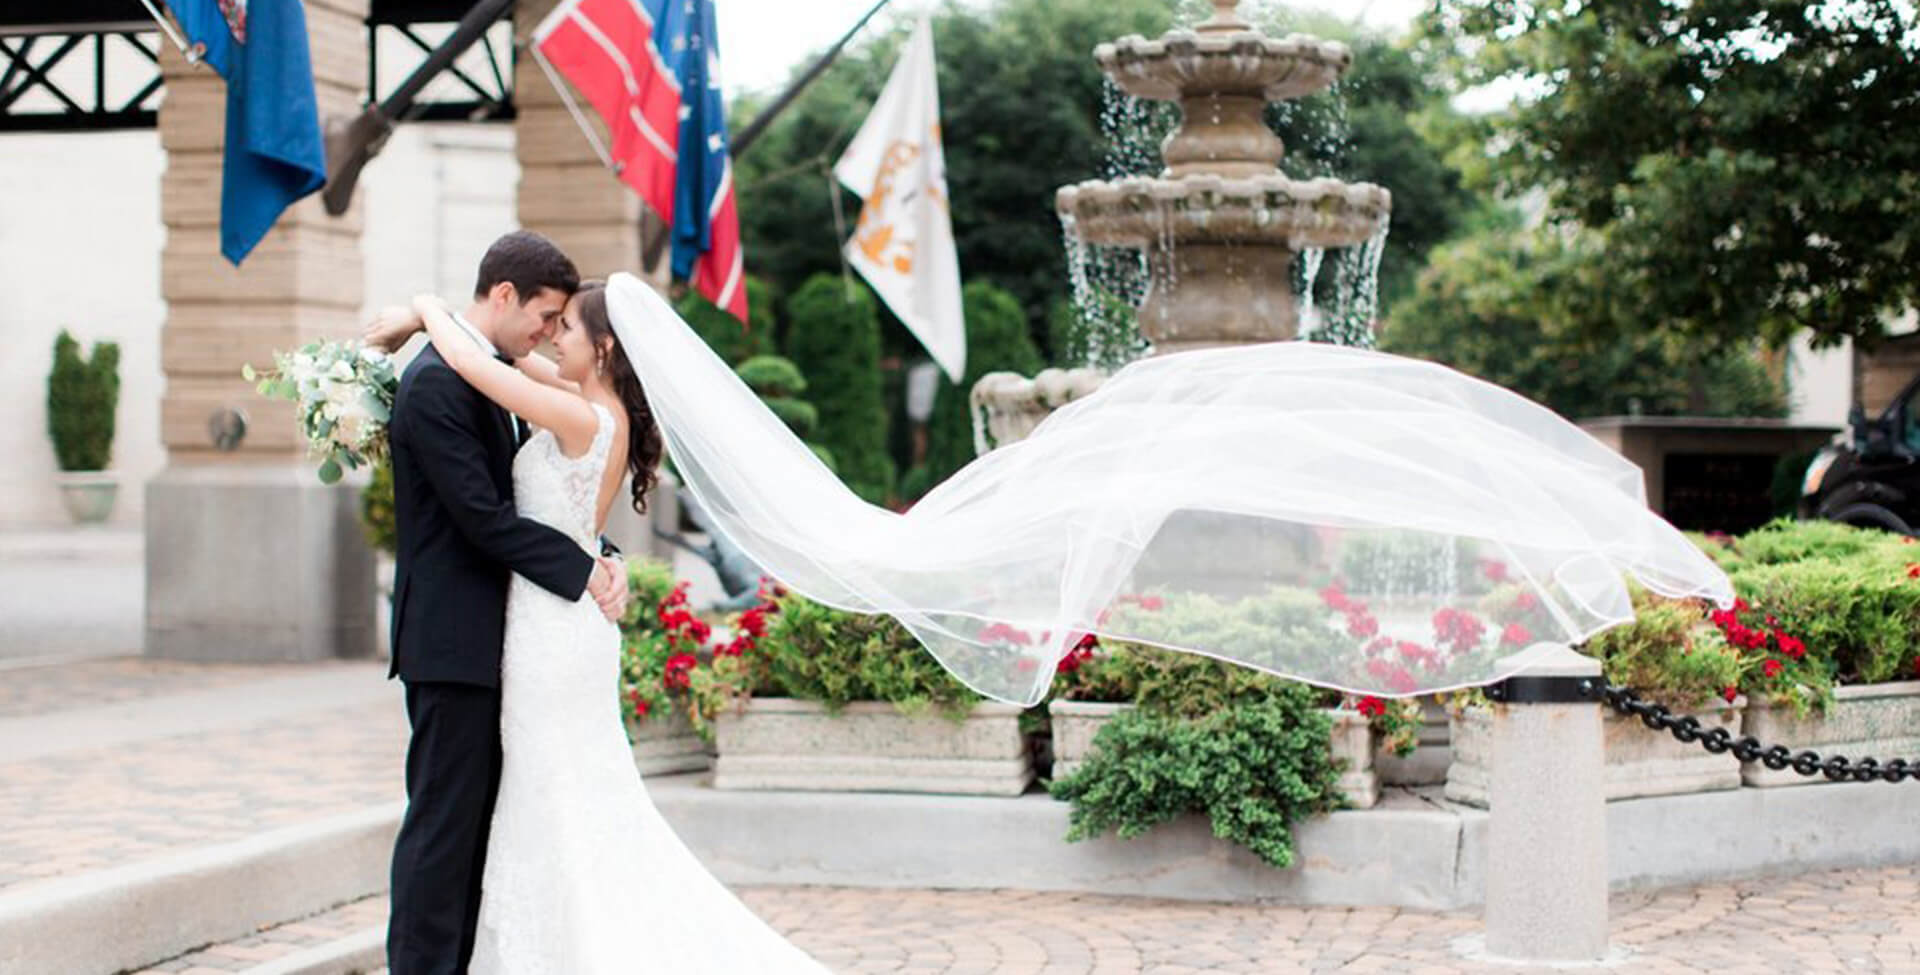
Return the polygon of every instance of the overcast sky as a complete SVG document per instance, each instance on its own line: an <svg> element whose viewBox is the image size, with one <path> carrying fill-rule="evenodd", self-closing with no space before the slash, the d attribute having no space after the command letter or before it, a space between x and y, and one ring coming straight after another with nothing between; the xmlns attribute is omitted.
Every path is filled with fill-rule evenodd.
<svg viewBox="0 0 1920 975"><path fill-rule="evenodd" d="M723 82L730 96L745 90L764 90L781 84L792 68L823 50L852 26L875 0L715 0L721 49ZM1424 4L1424 0L1303 0L1299 6L1347 13L1362 9L1364 22L1393 32L1405 27ZM863 34L884 31L888 25L934 6L926 0L893 0L867 27ZM984 5L987 0L962 0L971 4Z"/></svg>

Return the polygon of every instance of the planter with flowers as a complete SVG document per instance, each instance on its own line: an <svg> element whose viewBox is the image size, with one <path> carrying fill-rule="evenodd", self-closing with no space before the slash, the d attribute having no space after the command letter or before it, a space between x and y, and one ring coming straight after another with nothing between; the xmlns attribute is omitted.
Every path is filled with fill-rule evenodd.
<svg viewBox="0 0 1920 975"><path fill-rule="evenodd" d="M1600 659L1607 682L1632 687L1652 700L1699 717L1704 732L1720 727L1737 736L1747 699L1741 692L1772 678L1762 673L1763 663L1708 616L1709 604L1688 600L1664 600L1636 591L1637 620L1597 635L1584 650ZM1639 720L1603 710L1604 780L1607 800L1731 789L1740 787L1740 764L1729 754L1716 755L1663 734L1652 734ZM1488 806L1492 708L1477 691L1454 696L1451 736L1452 758L1444 791L1448 799L1482 807Z"/></svg>
<svg viewBox="0 0 1920 975"><path fill-rule="evenodd" d="M1778 522L1735 539L1718 536L1701 540L1704 549L1727 569L1743 599L1734 612L1714 615L1730 636L1763 657L1761 677L1769 684L1746 711L1742 732L1766 744L1853 758L1913 758L1920 753L1920 546L1909 536L1827 522ZM1763 788L1829 781L1822 776L1802 776L1790 769L1773 770L1756 761L1743 767L1744 784Z"/></svg>
<svg viewBox="0 0 1920 975"><path fill-rule="evenodd" d="M1276 867L1289 867L1294 861L1293 826L1341 807L1369 807L1378 799L1378 782L1371 765L1381 727L1411 747L1413 707L1368 696L1341 706L1340 696L1210 657L1117 641L1086 638L1061 661L1049 706L1054 759L1051 794L1072 804L1068 840L1086 839L1112 831L1127 839L1189 814L1208 817L1214 836L1241 845ZM1280 590L1227 605L1202 597L1124 597L1114 614L1166 614L1165 625L1190 633L1221 626L1213 638L1243 625L1266 638L1278 632L1324 633L1325 610L1310 593ZM1145 628L1123 617L1110 622L1128 632ZM1295 630L1286 624L1296 616L1308 625Z"/></svg>
<svg viewBox="0 0 1920 975"><path fill-rule="evenodd" d="M898 792L1011 796L1021 794L1033 780L1033 767L1019 707L981 700L948 674L901 625L888 616L846 613L792 594L778 594L742 616L737 628L758 638L742 653L720 653L689 674L699 722L711 722L718 753L714 778L715 788Z"/></svg>
<svg viewBox="0 0 1920 975"><path fill-rule="evenodd" d="M710 625L693 614L687 606L686 582L676 582L670 567L655 561L637 560L629 564L630 606L620 626L622 638L620 697L622 710L637 767L643 775L706 770L713 764L706 740L696 731L690 676L703 657L712 657Z"/></svg>

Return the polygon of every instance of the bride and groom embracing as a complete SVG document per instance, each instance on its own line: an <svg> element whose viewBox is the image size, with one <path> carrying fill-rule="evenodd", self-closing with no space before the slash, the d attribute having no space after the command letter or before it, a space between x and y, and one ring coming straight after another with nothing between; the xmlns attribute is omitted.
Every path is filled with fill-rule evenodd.
<svg viewBox="0 0 1920 975"><path fill-rule="evenodd" d="M573 263L545 237L521 230L496 240L482 259L470 306L460 313L431 296L383 313L365 331L367 343L392 350L423 328L431 339L404 371L389 426L398 528L391 673L404 681L411 736L406 766L408 806L394 849L387 954L393 975L473 972L587 974L633 970L635 924L647 923L646 968L669 972L824 971L749 911L688 852L653 806L635 768L618 710L619 619L627 600L624 567L600 532L624 478L631 474L631 504L643 510L665 447L641 384L609 321L605 287L580 280ZM553 346L552 361L532 351L544 340Z"/></svg>

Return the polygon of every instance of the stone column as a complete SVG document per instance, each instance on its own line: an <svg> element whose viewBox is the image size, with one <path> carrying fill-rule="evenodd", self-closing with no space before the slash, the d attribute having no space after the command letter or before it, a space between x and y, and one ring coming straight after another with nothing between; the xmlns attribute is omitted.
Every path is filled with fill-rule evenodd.
<svg viewBox="0 0 1920 975"><path fill-rule="evenodd" d="M161 192L166 239L162 255L162 291L168 307L162 338L162 362L167 381L160 417L168 467L148 486L146 524L147 597L146 652L149 656L206 660L307 660L371 654L374 646L374 560L357 524L358 489L319 484L287 404L267 401L240 377L243 364L270 365L271 354L314 339L356 335L363 280L360 204L338 219L326 215L316 193L290 208L238 269L219 254L219 211L226 97L224 81L208 67L189 65L171 46L161 46L165 93L157 129L168 159ZM362 102L366 77L365 0L310 0L305 6L320 116L351 114ZM230 450L216 444L209 422L229 409L245 415L245 434Z"/></svg>
<svg viewBox="0 0 1920 975"><path fill-rule="evenodd" d="M1486 952L1497 958L1538 963L1600 961L1608 952L1608 885L1603 743L1599 696L1570 703L1496 703L1493 710L1486 893ZM1600 662L1561 645L1542 655L1539 646L1528 650L1523 677L1601 681Z"/></svg>
<svg viewBox="0 0 1920 975"><path fill-rule="evenodd" d="M530 53L517 58L514 81L516 154L521 170L516 209L521 227L547 235L572 258L584 278L604 278L617 271L640 275L664 290L668 284L669 261L663 257L653 275L643 270L644 239L665 231L658 218L644 207L637 193L617 178L601 160L546 73ZM644 517L634 513L623 485L608 520L607 534L630 555L671 553L670 547L654 539ZM553 9L557 0L519 0L513 9L514 36L528 39L536 25ZM612 145L605 124L577 92L568 92L605 147ZM678 511L664 484L649 505L656 516Z"/></svg>

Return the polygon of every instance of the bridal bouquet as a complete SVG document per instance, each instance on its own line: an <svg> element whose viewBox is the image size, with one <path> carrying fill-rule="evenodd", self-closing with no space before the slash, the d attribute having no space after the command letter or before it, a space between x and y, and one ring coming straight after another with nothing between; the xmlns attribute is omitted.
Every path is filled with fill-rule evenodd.
<svg viewBox="0 0 1920 975"><path fill-rule="evenodd" d="M347 469L355 469L385 457L388 448L387 427L398 384L395 362L386 353L356 341L314 341L291 353L276 352L273 370L258 373L250 364L243 368L243 377L256 384L261 395L296 403L298 421L313 454L324 458L317 472L322 483L335 484Z"/></svg>

